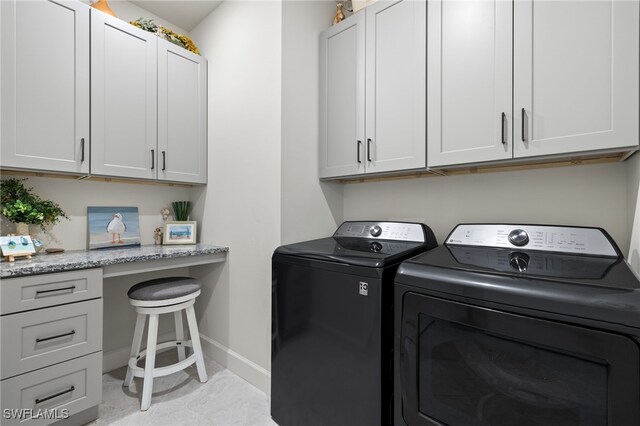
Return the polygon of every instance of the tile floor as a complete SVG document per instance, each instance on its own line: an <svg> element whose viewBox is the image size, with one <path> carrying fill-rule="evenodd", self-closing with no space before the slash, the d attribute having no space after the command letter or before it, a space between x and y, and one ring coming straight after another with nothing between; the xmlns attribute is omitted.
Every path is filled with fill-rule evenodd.
<svg viewBox="0 0 640 426"><path fill-rule="evenodd" d="M136 378L129 389L122 386L126 371L125 367L103 375L103 398L99 410L99 418L90 424L91 426L110 425L250 425L278 426L270 418L268 397L259 390L233 373L214 361L206 358L206 367L209 379L204 385L198 381L195 365L183 371L167 376L155 379L151 406L147 412L139 411L142 383L142 378ZM176 351L168 351L159 355L155 365L162 366L175 362L177 358Z"/></svg>

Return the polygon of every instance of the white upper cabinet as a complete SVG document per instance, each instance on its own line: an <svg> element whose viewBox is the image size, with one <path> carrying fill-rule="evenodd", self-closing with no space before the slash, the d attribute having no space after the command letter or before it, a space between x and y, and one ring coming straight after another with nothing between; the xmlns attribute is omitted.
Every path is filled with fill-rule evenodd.
<svg viewBox="0 0 640 426"><path fill-rule="evenodd" d="M359 13L323 32L320 38L320 161L319 174L321 178L360 174L365 172L364 160L365 154L364 145L365 129L365 13Z"/></svg>
<svg viewBox="0 0 640 426"><path fill-rule="evenodd" d="M428 165L433 167L512 158L512 2L499 0L464 1L430 0L428 4L428 67L427 71L428 115Z"/></svg>
<svg viewBox="0 0 640 426"><path fill-rule="evenodd" d="M520 0L515 2L514 19L514 94L515 132L514 157L524 157L609 149L634 148L638 147L639 87L639 2L628 0L555 1L540 0Z"/></svg>
<svg viewBox="0 0 640 426"><path fill-rule="evenodd" d="M320 38L320 177L324 178L422 168L426 165L426 1L420 0L379 1L323 32Z"/></svg>
<svg viewBox="0 0 640 426"><path fill-rule="evenodd" d="M0 163L1 167L88 174L89 167L89 6L75 1L29 1L1 0L0 5L1 76L0 85L1 104L0 133L2 153Z"/></svg>
<svg viewBox="0 0 640 426"><path fill-rule="evenodd" d="M367 172L384 172L426 167L426 2L418 0L403 0L398 2L379 1L366 8L366 139L367 157L366 168Z"/></svg>
<svg viewBox="0 0 640 426"><path fill-rule="evenodd" d="M111 176L139 178L156 178L157 162L157 36L98 11L91 11L91 127L92 144L91 169L92 174Z"/></svg>
<svg viewBox="0 0 640 426"><path fill-rule="evenodd" d="M206 59L164 40L158 40L158 143L159 161L158 178L164 180L194 183L206 183L207 179L207 64Z"/></svg>

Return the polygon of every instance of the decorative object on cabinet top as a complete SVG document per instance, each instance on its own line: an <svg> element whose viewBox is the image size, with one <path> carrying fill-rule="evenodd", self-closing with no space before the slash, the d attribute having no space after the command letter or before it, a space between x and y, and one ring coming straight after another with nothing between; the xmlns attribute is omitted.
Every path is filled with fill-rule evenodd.
<svg viewBox="0 0 640 426"><path fill-rule="evenodd" d="M333 22L334 25L344 20L345 16L343 10L343 6L342 2L337 2L336 13Z"/></svg>
<svg viewBox="0 0 640 426"><path fill-rule="evenodd" d="M98 0L92 4L91 3L91 7L109 15L116 17L115 13L113 11L110 7L107 1L108 0Z"/></svg>
<svg viewBox="0 0 640 426"><path fill-rule="evenodd" d="M89 249L101 249L125 246L139 246L141 243L139 224L138 207L88 207L87 221L88 227Z"/></svg>
<svg viewBox="0 0 640 426"><path fill-rule="evenodd" d="M228 247L201 243L196 245L184 246L163 246L149 245L109 250L75 250L53 255L36 256L29 262L10 264L3 261L0 265L0 278L4 278L76 270L105 267L111 265L148 261L225 253L229 251Z"/></svg>
<svg viewBox="0 0 640 426"><path fill-rule="evenodd" d="M33 188L27 187L22 183L27 179L11 178L0 181L0 201L2 205L2 215L17 225L17 233L21 235L29 235L28 224L39 225L42 230L45 231L45 225L52 225L58 223L61 217L70 220L66 214L57 203L49 200L45 200L33 192Z"/></svg>
<svg viewBox="0 0 640 426"><path fill-rule="evenodd" d="M199 50L191 38L185 35L178 34L171 30L162 26L156 24L153 19L138 18L136 21L130 21L131 24L145 31L153 33L159 37L168 41L196 54L200 54Z"/></svg>

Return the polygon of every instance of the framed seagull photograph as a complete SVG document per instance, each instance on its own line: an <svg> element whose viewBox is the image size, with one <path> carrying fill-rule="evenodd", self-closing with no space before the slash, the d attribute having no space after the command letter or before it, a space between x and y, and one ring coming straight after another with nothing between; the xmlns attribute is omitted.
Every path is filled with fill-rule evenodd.
<svg viewBox="0 0 640 426"><path fill-rule="evenodd" d="M139 215L137 207L88 207L87 221L88 225L88 243L89 249L118 248L128 246L137 246L141 245L141 241L139 225Z"/></svg>

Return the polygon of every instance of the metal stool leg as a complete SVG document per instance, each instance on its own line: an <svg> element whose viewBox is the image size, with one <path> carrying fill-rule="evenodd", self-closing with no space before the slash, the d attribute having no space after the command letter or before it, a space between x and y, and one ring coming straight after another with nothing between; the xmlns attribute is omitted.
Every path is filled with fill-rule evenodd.
<svg viewBox="0 0 640 426"><path fill-rule="evenodd" d="M175 311L174 314L175 322L176 336L176 340L180 341L184 341L184 332L182 316L182 311ZM181 345L177 346L178 358L179 361L183 361L185 358L185 347Z"/></svg>
<svg viewBox="0 0 640 426"><path fill-rule="evenodd" d="M146 315L144 314L138 313L136 322L131 351L130 354L130 358L137 356L140 351L146 319ZM133 373L130 367L128 366L126 376L122 386L129 387L133 379Z"/></svg>
<svg viewBox="0 0 640 426"><path fill-rule="evenodd" d="M194 353L196 357L196 364L200 381L203 383L207 381L208 379L205 367L203 355L199 337L199 334L197 326L197 322L193 305L189 305L186 309L187 320L189 329L190 336Z"/></svg>
<svg viewBox="0 0 640 426"><path fill-rule="evenodd" d="M149 314L149 323L144 374L143 390L141 406L141 411L146 411L150 408L153 384L153 376L155 364L158 326L158 314Z"/></svg>

